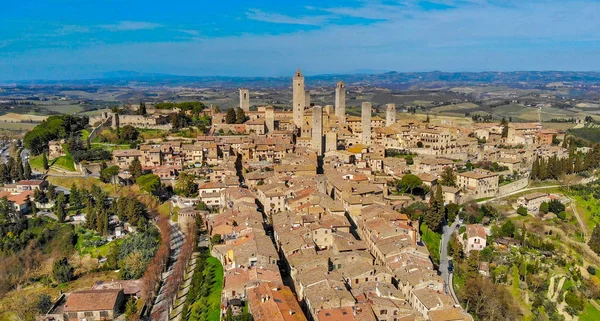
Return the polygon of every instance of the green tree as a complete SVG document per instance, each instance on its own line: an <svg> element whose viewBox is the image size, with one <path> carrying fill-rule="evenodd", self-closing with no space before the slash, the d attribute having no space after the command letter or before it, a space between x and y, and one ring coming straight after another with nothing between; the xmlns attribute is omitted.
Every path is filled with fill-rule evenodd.
<svg viewBox="0 0 600 321"><path fill-rule="evenodd" d="M515 232L516 228L514 224L511 220L507 220L501 227L501 236L504 236L513 237L513 236Z"/></svg>
<svg viewBox="0 0 600 321"><path fill-rule="evenodd" d="M246 120L246 116L244 110L238 107L236 109L235 107L236 121L234 121L238 124L241 124L245 122Z"/></svg>
<svg viewBox="0 0 600 321"><path fill-rule="evenodd" d="M436 231L440 231L444 217L445 211L443 198L443 194L441 185L437 185L437 188L432 192L430 196L429 207L425 214L424 221L431 230Z"/></svg>
<svg viewBox="0 0 600 321"><path fill-rule="evenodd" d="M29 179L31 178L31 167L29 163L30 162L26 162L23 171L23 178L28 180Z"/></svg>
<svg viewBox="0 0 600 321"><path fill-rule="evenodd" d="M139 185L141 190L156 196L161 186L160 179L157 175L151 174L147 174L141 176L136 179L136 184L138 184Z"/></svg>
<svg viewBox="0 0 600 321"><path fill-rule="evenodd" d="M53 268L53 276L55 280L59 283L64 283L69 281L73 279L74 273L74 269L72 265L68 261L66 257L58 258L54 263Z"/></svg>
<svg viewBox="0 0 600 321"><path fill-rule="evenodd" d="M563 212L566 208L564 204L558 200L554 199L548 203L548 211L557 214Z"/></svg>
<svg viewBox="0 0 600 321"><path fill-rule="evenodd" d="M453 170L450 166L446 166L448 167L445 167L442 173L440 181L440 184L446 186L456 187L456 175Z"/></svg>
<svg viewBox="0 0 600 321"><path fill-rule="evenodd" d="M401 191L406 192L412 194L415 188L420 187L423 183L421 179L417 176L412 174L407 174L402 177L402 178L399 183L399 188L400 186Z"/></svg>
<svg viewBox="0 0 600 321"><path fill-rule="evenodd" d="M540 205L539 211L544 214L547 214L549 211L549 203L547 202L542 202Z"/></svg>
<svg viewBox="0 0 600 321"><path fill-rule="evenodd" d="M38 296L37 302L36 306L39 313L41 314L45 314L48 312L52 305L52 299L50 295L43 293Z"/></svg>
<svg viewBox="0 0 600 321"><path fill-rule="evenodd" d="M519 215L526 216L528 213L527 208L523 206L519 206L517 210L517 212Z"/></svg>
<svg viewBox="0 0 600 321"><path fill-rule="evenodd" d="M138 310L137 305L137 301L133 296L131 297L130 297L126 304L125 311L126 320L128 321L132 321L137 318L136 317Z"/></svg>
<svg viewBox="0 0 600 321"><path fill-rule="evenodd" d="M123 141L132 142L137 140L139 135L139 131L134 127L130 125L125 125L127 126L122 127L120 131L120 137Z"/></svg>
<svg viewBox="0 0 600 321"><path fill-rule="evenodd" d="M591 236L589 241L588 244L592 250L598 254L600 254L600 229L599 225L596 225Z"/></svg>
<svg viewBox="0 0 600 321"><path fill-rule="evenodd" d="M118 175L120 169L119 167L115 165L115 166L108 167L100 171L100 180L105 183L111 183L114 181L114 177Z"/></svg>
<svg viewBox="0 0 600 321"><path fill-rule="evenodd" d="M66 216L65 205L66 201L66 197L63 193L59 193L56 198L55 201L55 208L54 213L56 216L59 222L63 222L65 220Z"/></svg>
<svg viewBox="0 0 600 321"><path fill-rule="evenodd" d="M80 208L83 202L81 196L80 192L75 183L73 183L70 189L69 200L69 202L70 206L76 208Z"/></svg>
<svg viewBox="0 0 600 321"><path fill-rule="evenodd" d="M146 106L144 102L140 102L140 106L138 110L138 114L141 115L146 115L147 113L147 111Z"/></svg>
<svg viewBox="0 0 600 321"><path fill-rule="evenodd" d="M233 108L229 108L231 109L228 109L225 116L225 120L227 124L232 124L236 123L236 113L234 109Z"/></svg>
<svg viewBox="0 0 600 321"><path fill-rule="evenodd" d="M0 163L0 183L6 183L10 182L10 178L9 171L7 166L3 161L1 165Z"/></svg>
<svg viewBox="0 0 600 321"><path fill-rule="evenodd" d="M135 180L143 174L142 167L142 165L139 159L135 158L131 163L128 169L133 180Z"/></svg>
<svg viewBox="0 0 600 321"><path fill-rule="evenodd" d="M503 138L507 138L508 136L508 132L509 128L508 125L508 121L503 116L501 123L502 129L502 133L501 137Z"/></svg>
<svg viewBox="0 0 600 321"><path fill-rule="evenodd" d="M198 187L194 180L194 176L183 172L179 174L179 176L175 188L175 192L182 195L186 197L191 197L196 195L198 191Z"/></svg>

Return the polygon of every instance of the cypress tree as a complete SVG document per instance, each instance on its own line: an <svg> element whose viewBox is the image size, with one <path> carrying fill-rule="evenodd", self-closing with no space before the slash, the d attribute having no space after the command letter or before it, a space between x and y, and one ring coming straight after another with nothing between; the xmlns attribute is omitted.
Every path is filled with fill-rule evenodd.
<svg viewBox="0 0 600 321"><path fill-rule="evenodd" d="M225 120L227 124L235 124L236 122L236 113L234 109L233 108L229 108L226 113Z"/></svg>
<svg viewBox="0 0 600 321"><path fill-rule="evenodd" d="M44 170L48 170L49 168L48 159L46 154L45 151L42 155L42 161Z"/></svg>

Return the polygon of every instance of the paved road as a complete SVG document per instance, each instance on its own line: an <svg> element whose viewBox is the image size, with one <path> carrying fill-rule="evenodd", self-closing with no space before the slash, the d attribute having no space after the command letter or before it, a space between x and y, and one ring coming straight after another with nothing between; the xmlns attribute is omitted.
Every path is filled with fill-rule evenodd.
<svg viewBox="0 0 600 321"><path fill-rule="evenodd" d="M179 254L184 240L184 235L175 224L169 222L171 226L171 233L170 256L169 265L166 271L162 275L162 282L156 298L154 302L151 310L151 314L160 312L160 316L155 320L161 321L165 321L169 320L169 310L168 312L169 300L165 297L164 292L166 288L166 280L171 273L174 265L177 260Z"/></svg>
<svg viewBox="0 0 600 321"><path fill-rule="evenodd" d="M514 195L520 193L535 190L554 188L563 186L565 185L551 185L549 186L535 187L527 188L519 190L500 196L495 197L490 199L484 200L477 202L479 204L485 204L485 203L493 201Z"/></svg>
<svg viewBox="0 0 600 321"><path fill-rule="evenodd" d="M458 215L455 220L451 226L444 226L440 249L440 264L439 268L445 283L445 289L446 293L450 293L455 300L455 304L459 303L454 291L452 284L452 273L449 273L448 268L449 264L448 253L448 243L453 233L460 224L460 220Z"/></svg>

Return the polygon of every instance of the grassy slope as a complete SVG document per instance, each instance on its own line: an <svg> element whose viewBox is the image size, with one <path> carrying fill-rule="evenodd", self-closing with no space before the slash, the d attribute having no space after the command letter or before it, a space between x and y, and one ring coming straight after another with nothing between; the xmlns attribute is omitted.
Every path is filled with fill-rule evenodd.
<svg viewBox="0 0 600 321"><path fill-rule="evenodd" d="M585 309L583 313L579 315L579 320L582 321L593 321L600 320L600 311L594 307L591 303L587 303L585 307Z"/></svg>
<svg viewBox="0 0 600 321"><path fill-rule="evenodd" d="M441 235L429 229L425 223L423 223L420 228L421 232L421 237L427 248L435 264L439 264L440 256L440 248Z"/></svg>
<svg viewBox="0 0 600 321"><path fill-rule="evenodd" d="M210 311L207 317L208 321L220 321L220 310L221 296L223 284L223 268L220 262L214 257L207 258L208 269L209 273L213 273L213 282L210 294L208 297L207 304L209 307Z"/></svg>
<svg viewBox="0 0 600 321"><path fill-rule="evenodd" d="M67 155L65 156L61 156L54 160L52 166L53 166L69 171L75 171L74 161L71 155Z"/></svg>

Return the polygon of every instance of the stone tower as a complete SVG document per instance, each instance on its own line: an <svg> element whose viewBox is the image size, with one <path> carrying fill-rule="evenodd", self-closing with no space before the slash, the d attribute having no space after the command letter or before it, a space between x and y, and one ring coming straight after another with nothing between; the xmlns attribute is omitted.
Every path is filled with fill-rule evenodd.
<svg viewBox="0 0 600 321"><path fill-rule="evenodd" d="M265 109L265 121L268 133L272 133L275 129L274 120L274 107L272 106L266 106Z"/></svg>
<svg viewBox="0 0 600 321"><path fill-rule="evenodd" d="M119 114L115 113L112 113L112 127L114 128L118 128L120 124L119 118Z"/></svg>
<svg viewBox="0 0 600 321"><path fill-rule="evenodd" d="M246 112L248 112L250 107L250 101L249 94L249 90L245 88L241 88L239 91L240 97L240 108Z"/></svg>
<svg viewBox="0 0 600 321"><path fill-rule="evenodd" d="M326 152L333 151L337 150L337 132L334 132L330 131L325 134L325 150Z"/></svg>
<svg viewBox="0 0 600 321"><path fill-rule="evenodd" d="M362 105L362 110L361 114L362 118L361 120L362 124L362 143L366 145L370 145L371 143L371 118L372 104L369 102L363 102Z"/></svg>
<svg viewBox="0 0 600 321"><path fill-rule="evenodd" d="M341 124L345 124L345 114L346 92L344 83L340 81L340 82L337 83L335 94L335 114L339 120Z"/></svg>
<svg viewBox="0 0 600 321"><path fill-rule="evenodd" d="M387 106L386 111L386 127L390 126L396 122L396 109L395 105L396 104L390 103L385 106Z"/></svg>
<svg viewBox="0 0 600 321"><path fill-rule="evenodd" d="M319 157L323 154L323 110L321 106L313 106L312 109L312 138L311 142L312 148L316 150Z"/></svg>
<svg viewBox="0 0 600 321"><path fill-rule="evenodd" d="M311 101L310 90L305 90L305 105L308 109L311 105Z"/></svg>
<svg viewBox="0 0 600 321"><path fill-rule="evenodd" d="M293 78L293 117L294 123L298 129L302 127L304 109L306 105L306 98L304 82L304 78L299 67Z"/></svg>

